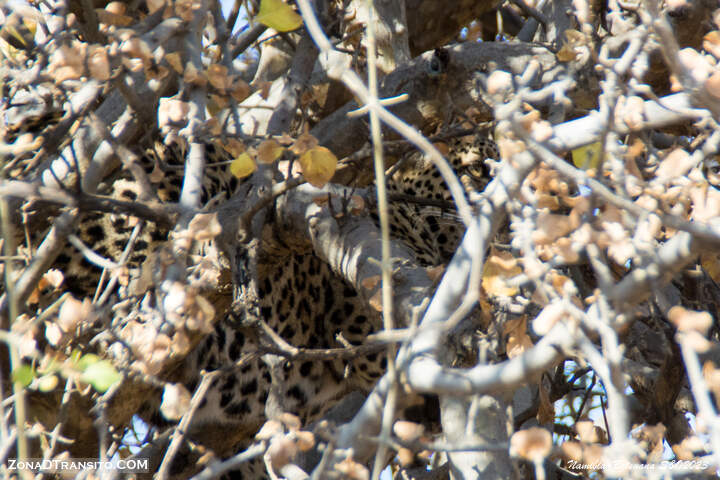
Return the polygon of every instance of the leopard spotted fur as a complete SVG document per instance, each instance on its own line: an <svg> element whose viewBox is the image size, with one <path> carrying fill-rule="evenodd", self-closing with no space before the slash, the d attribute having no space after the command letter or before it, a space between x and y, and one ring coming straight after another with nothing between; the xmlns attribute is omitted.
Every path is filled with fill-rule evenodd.
<svg viewBox="0 0 720 480"><path fill-rule="evenodd" d="M223 432L221 445L213 438L201 437L218 452L229 454L248 444L248 434L256 431L265 420L265 404L274 381L281 390L284 410L299 416L305 425L321 416L339 398L353 390L368 391L386 370L385 354L372 354L348 360L283 362L278 378L273 379L268 366L261 358L245 359L243 353L258 349L252 329L233 327L231 320L226 319L193 355L185 382L192 388L199 379L195 372L217 369L240 362L238 367L225 372L207 395L195 417L194 429L198 432ZM344 346L338 339L338 333L351 344L360 344L372 333L382 328L379 314L362 301L354 289L334 273L326 263L312 253L263 258L259 267L261 314L268 325L292 346L311 348L336 348ZM389 179L390 212L392 236L409 246L419 264L431 267L449 261L465 230L452 207L452 199L438 171L430 161L418 154L412 154ZM499 159L495 144L483 136L469 140L452 142L448 159L468 193L482 190L489 179L486 159ZM237 478L262 478L263 465L250 463ZM231 450L223 452L222 446L232 445L238 442ZM442 206L430 206L424 201L429 199Z"/></svg>

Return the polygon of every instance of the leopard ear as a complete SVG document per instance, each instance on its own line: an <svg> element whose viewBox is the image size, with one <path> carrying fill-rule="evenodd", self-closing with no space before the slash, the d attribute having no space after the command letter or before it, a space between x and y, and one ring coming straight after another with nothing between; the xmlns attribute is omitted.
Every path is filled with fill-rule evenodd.
<svg viewBox="0 0 720 480"><path fill-rule="evenodd" d="M439 75L446 72L448 68L450 58L448 51L444 48L439 47L435 49L432 57L429 62L427 66L428 73L432 76Z"/></svg>

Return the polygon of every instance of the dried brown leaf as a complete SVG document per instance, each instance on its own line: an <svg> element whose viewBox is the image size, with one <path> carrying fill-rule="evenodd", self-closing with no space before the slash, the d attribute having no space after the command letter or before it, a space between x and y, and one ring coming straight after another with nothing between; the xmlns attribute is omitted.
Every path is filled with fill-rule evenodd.
<svg viewBox="0 0 720 480"><path fill-rule="evenodd" d="M318 140L312 135L306 132L298 137L290 148L291 152L297 155L302 155L309 150L316 147L318 144Z"/></svg>
<svg viewBox="0 0 720 480"><path fill-rule="evenodd" d="M279 469L288 464L294 458L298 451L297 444L287 435L273 437L267 450L267 454L271 462L274 469Z"/></svg>
<svg viewBox="0 0 720 480"><path fill-rule="evenodd" d="M692 203L692 212L691 217L694 221L701 222L708 222L720 216L720 191L714 188L710 188L706 185L693 186L689 191L689 195Z"/></svg>
<svg viewBox="0 0 720 480"><path fill-rule="evenodd" d="M132 17L121 14L118 14L108 10L106 6L106 9L96 9L96 14L99 22L108 26L126 27L133 23ZM111 2L117 4L121 2Z"/></svg>
<svg viewBox="0 0 720 480"><path fill-rule="evenodd" d="M57 324L58 323L46 322L45 329L45 336L48 341L52 346L57 347L62 343L63 338L65 334Z"/></svg>
<svg viewBox="0 0 720 480"><path fill-rule="evenodd" d="M184 70L180 54L179 52L172 52L165 55L164 58L171 67L177 73L182 73Z"/></svg>
<svg viewBox="0 0 720 480"><path fill-rule="evenodd" d="M497 296L512 296L517 294L518 290L517 286L509 285L508 282L509 279L522 273L522 269L510 252L497 250L493 248L484 267L482 279L482 286L485 291L490 297Z"/></svg>
<svg viewBox="0 0 720 480"><path fill-rule="evenodd" d="M117 15L124 15L127 10L127 5L120 1L111 1L106 5L105 10L110 13Z"/></svg>
<svg viewBox="0 0 720 480"><path fill-rule="evenodd" d="M662 160L656 172L656 176L659 181L664 181L666 182L678 177L684 176L694 166L694 162L688 153L688 152L681 148L675 148Z"/></svg>
<svg viewBox="0 0 720 480"><path fill-rule="evenodd" d="M85 298L82 302L75 299L74 297L70 296L63 303L58 314L57 323L63 332L69 333L75 331L78 325L86 321L92 310L92 305L89 299Z"/></svg>
<svg viewBox="0 0 720 480"><path fill-rule="evenodd" d="M337 463L334 468L345 475L350 479L355 480L369 480L369 472L367 468L361 464L356 462L351 458L347 458L341 462Z"/></svg>
<svg viewBox="0 0 720 480"><path fill-rule="evenodd" d="M250 87L245 81L240 78L235 78L230 88L230 94L236 102L241 102L245 100L250 94Z"/></svg>
<svg viewBox="0 0 720 480"><path fill-rule="evenodd" d="M161 98L159 103L158 112L158 126L162 128L168 126L181 126L187 123L190 110L190 104L187 102L172 98Z"/></svg>
<svg viewBox="0 0 720 480"><path fill-rule="evenodd" d="M110 77L110 65L106 47L95 45L91 45L88 49L87 63L90 76L99 81L107 81Z"/></svg>
<svg viewBox="0 0 720 480"><path fill-rule="evenodd" d="M411 450L403 447L397 451L397 459L401 466L406 467L411 466L415 460L415 456Z"/></svg>
<svg viewBox="0 0 720 480"><path fill-rule="evenodd" d="M720 99L720 72L715 72L707 79L704 85L708 93L716 99Z"/></svg>
<svg viewBox="0 0 720 480"><path fill-rule="evenodd" d="M695 331L705 335L713 323L712 315L705 311L695 311L689 310L681 306L673 306L668 313L668 319L677 327L678 331L683 332Z"/></svg>
<svg viewBox="0 0 720 480"><path fill-rule="evenodd" d="M698 83L704 83L709 76L712 70L711 66L702 54L701 54L694 49L687 47L689 48L684 48L678 52L678 57L681 63L687 70L686 70L693 78Z"/></svg>
<svg viewBox="0 0 720 480"><path fill-rule="evenodd" d="M644 111L645 105L643 99L634 95L629 97L621 97L615 112L616 116L616 122L619 124L625 123L631 130L636 130L642 128L644 121Z"/></svg>
<svg viewBox="0 0 720 480"><path fill-rule="evenodd" d="M378 312L382 312L383 310L382 293L382 289L378 289L368 301L369 305Z"/></svg>
<svg viewBox="0 0 720 480"><path fill-rule="evenodd" d="M299 431L295 433L297 445L300 451L305 452L311 450L315 445L315 438L313 432L303 431Z"/></svg>
<svg viewBox="0 0 720 480"><path fill-rule="evenodd" d="M703 47L707 52L712 54L715 58L720 59L720 31L714 30L709 32L704 36L703 41Z"/></svg>
<svg viewBox="0 0 720 480"><path fill-rule="evenodd" d="M271 164L281 157L283 153L284 149L278 142L273 139L267 139L260 143L257 149L257 159L259 163L267 164Z"/></svg>
<svg viewBox="0 0 720 480"><path fill-rule="evenodd" d="M503 329L504 332L507 337L506 346L507 356L510 358L515 358L534 346L527 332L527 319L524 315L523 317L506 322Z"/></svg>
<svg viewBox="0 0 720 480"><path fill-rule="evenodd" d="M84 74L84 70L87 48L87 44L76 42L71 45L61 45L50 57L50 62L48 66L48 72L52 77L55 82L60 83L67 80L76 80L81 78Z"/></svg>
<svg viewBox="0 0 720 480"><path fill-rule="evenodd" d="M402 420L397 420L393 426L393 431L397 437L405 442L412 442L418 440L424 434L425 430L423 425L413 422Z"/></svg>
<svg viewBox="0 0 720 480"><path fill-rule="evenodd" d="M260 441L265 440L269 440L275 436L284 432L283 428L282 423L276 420L267 420L255 436L255 439Z"/></svg>
<svg viewBox="0 0 720 480"><path fill-rule="evenodd" d="M511 91L513 87L512 80L512 76L510 73L500 70L496 70L489 75L487 82L487 92L491 95L503 95Z"/></svg>
<svg viewBox="0 0 720 480"><path fill-rule="evenodd" d="M222 228L218 220L217 212L212 213L204 213L196 214L190 222L188 228L193 238L198 241L210 241L222 232Z"/></svg>
<svg viewBox="0 0 720 480"><path fill-rule="evenodd" d="M183 80L187 83L196 85L200 87L204 87L207 82L207 78L204 72L198 70L192 63L188 63L184 69L183 76Z"/></svg>
<svg viewBox="0 0 720 480"><path fill-rule="evenodd" d="M544 460L549 454L552 448L552 436L549 431L542 428L534 427L528 429L519 431L512 435L510 442L510 452L511 456L520 457L535 462Z"/></svg>
<svg viewBox="0 0 720 480"><path fill-rule="evenodd" d="M191 395L183 385L175 383L167 383L164 388L160 410L163 416L169 420L178 420L189 410L191 398Z"/></svg>
<svg viewBox="0 0 720 480"><path fill-rule="evenodd" d="M537 221L537 229L532 233L532 238L535 243L541 245L551 243L557 239L566 235L573 231L578 225L576 220L570 216L566 215L552 214L547 211L543 211L539 213Z"/></svg>
<svg viewBox="0 0 720 480"><path fill-rule="evenodd" d="M148 9L151 14L157 11L157 10L165 8L166 3L165 0L146 0L146 2Z"/></svg>
<svg viewBox="0 0 720 480"><path fill-rule="evenodd" d="M302 426L300 418L295 415L285 412L283 412L278 418L285 426L288 430L293 431L298 431Z"/></svg>
<svg viewBox="0 0 720 480"><path fill-rule="evenodd" d="M228 138L222 145L223 149L229 153L234 158L238 157L242 153L246 151L246 147L243 143L238 140L234 138Z"/></svg>
<svg viewBox="0 0 720 480"><path fill-rule="evenodd" d="M228 74L228 69L226 66L218 64L211 64L207 70L207 79L211 85L222 93L223 93L232 86L232 78Z"/></svg>

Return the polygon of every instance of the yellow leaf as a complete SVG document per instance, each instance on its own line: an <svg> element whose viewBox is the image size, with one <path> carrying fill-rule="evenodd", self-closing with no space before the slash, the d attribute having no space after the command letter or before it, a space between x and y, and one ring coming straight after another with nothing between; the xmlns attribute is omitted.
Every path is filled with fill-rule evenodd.
<svg viewBox="0 0 720 480"><path fill-rule="evenodd" d="M294 30L298 28L302 25L302 18L288 5L281 0L262 0L259 12L256 18L257 21L267 26L280 32L286 32Z"/></svg>
<svg viewBox="0 0 720 480"><path fill-rule="evenodd" d="M37 28L36 22L29 18L20 18L20 15L11 15L6 21L4 26L0 30L0 37L16 49L28 49L34 46L34 39Z"/></svg>
<svg viewBox="0 0 720 480"><path fill-rule="evenodd" d="M238 178L244 178L250 175L255 171L257 167L255 161L246 153L241 153L230 165L230 170L233 175Z"/></svg>
<svg viewBox="0 0 720 480"><path fill-rule="evenodd" d="M597 169L600 163L601 146L600 142L597 142L578 148L572 151L572 159L575 166L584 170Z"/></svg>
<svg viewBox="0 0 720 480"><path fill-rule="evenodd" d="M577 54L574 48L568 44L564 44L558 52L557 57L559 61L564 62L569 62L575 60Z"/></svg>
<svg viewBox="0 0 720 480"><path fill-rule="evenodd" d="M309 150L302 155L299 160L303 174L306 180L312 185L319 188L323 187L334 175L337 165L338 160L332 152L323 146L318 146Z"/></svg>
<svg viewBox="0 0 720 480"><path fill-rule="evenodd" d="M1 38L0 39L0 53L8 59L14 62L18 61L19 53L20 55L20 50Z"/></svg>

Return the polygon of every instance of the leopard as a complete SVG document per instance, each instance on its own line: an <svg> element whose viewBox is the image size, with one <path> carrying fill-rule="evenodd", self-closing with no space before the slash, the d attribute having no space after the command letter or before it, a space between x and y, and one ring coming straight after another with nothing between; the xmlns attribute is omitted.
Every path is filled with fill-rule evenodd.
<svg viewBox="0 0 720 480"><path fill-rule="evenodd" d="M192 393L198 385L204 372L220 371L194 414L188 437L212 450L222 458L246 448L267 418L266 406L273 390L275 398L281 399L281 410L297 416L304 426L320 418L339 400L352 391L367 393L386 371L387 356L382 352L369 353L350 359L305 360L295 361L280 358L272 367L264 356L247 353L262 351L255 326L244 325L232 314L220 316L213 330L167 378L182 384ZM363 344L369 336L382 328L381 315L360 298L359 294L307 245L294 245L264 253L258 261L258 310L261 318L282 340L295 347L326 349ZM427 157L415 152L405 156L389 171L388 186L391 238L409 248L419 266L432 267L448 263L461 239L465 229L455 210L452 198L438 170ZM170 228L146 222L135 237L136 224L123 215L88 212L79 226L76 236L99 255L115 261L122 259L135 275L166 239ZM447 158L468 194L483 190L490 178L490 164L500 156L494 143L486 134L450 140ZM155 186L154 194L162 202L178 202L183 178L184 152L182 148L156 145L137 156L145 174ZM227 164L233 158L219 142L208 142L205 146L208 169L203 186L203 204L220 204L236 191L241 181L228 173ZM100 277L100 269L76 248L68 246L58 256L56 267L65 273L64 290L77 296L92 295ZM120 170L103 182L100 191L113 198L132 201L145 198L147 193L126 170ZM148 425L162 427L168 423L158 414L157 395L141 409L141 417ZM265 466L260 462L248 462L233 478L265 478ZM186 476L188 466L176 461L173 467L175 474ZM368 214L378 225L379 213L373 206Z"/></svg>
<svg viewBox="0 0 720 480"><path fill-rule="evenodd" d="M283 410L297 416L305 426L319 418L342 397L353 391L367 393L385 372L387 359L384 353L361 354L349 360L297 361L282 360L275 372L260 358L245 360L242 353L259 349L251 328L240 328L227 316L196 352L182 371L192 373L182 381L192 390L201 378L195 372L216 370L234 364L239 366L222 374L203 400L193 419L194 432L214 432L200 437L204 445L211 445L216 453L228 455L248 446L249 440L266 419L266 403L273 387L278 388ZM340 348L346 345L361 345L369 336L382 328L381 316L363 301L352 287L311 251L281 255L275 252L259 261L260 312L263 319L284 341L293 346L314 349ZM388 172L389 221L392 238L408 247L419 265L427 268L447 264L464 235L464 227L455 210L451 195L435 165L425 156L416 152L406 156ZM491 169L500 156L495 143L484 134L451 140L447 159L468 195L482 191L491 178ZM265 466L260 462L250 462L232 478L265 479ZM379 212L375 206L368 214L379 226ZM427 408L423 407L421 416L428 415Z"/></svg>

